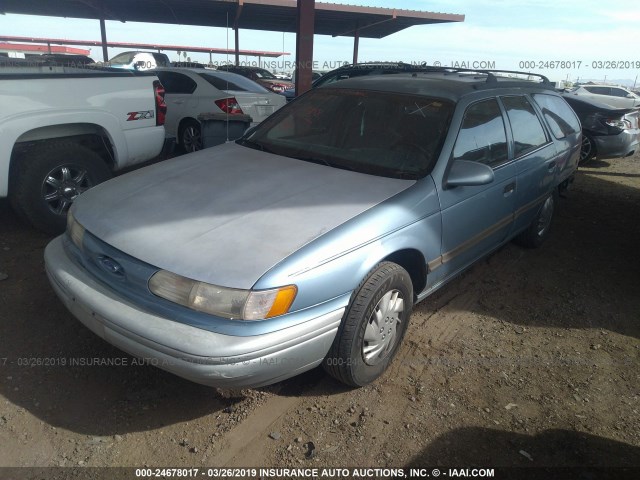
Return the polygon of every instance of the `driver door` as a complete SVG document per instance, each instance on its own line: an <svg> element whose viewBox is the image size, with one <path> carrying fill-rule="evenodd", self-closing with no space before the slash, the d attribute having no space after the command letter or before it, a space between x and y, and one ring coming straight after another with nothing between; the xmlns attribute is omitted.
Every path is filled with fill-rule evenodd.
<svg viewBox="0 0 640 480"><path fill-rule="evenodd" d="M456 273L504 242L512 229L514 216L517 182L517 174L514 162L509 160L508 140L502 111L496 99L492 98L474 103L467 108L454 148L451 161L464 160L483 163L491 167L494 172L494 181L485 185L446 187L446 179L437 186L440 200L442 216L442 245L438 277L442 279Z"/></svg>

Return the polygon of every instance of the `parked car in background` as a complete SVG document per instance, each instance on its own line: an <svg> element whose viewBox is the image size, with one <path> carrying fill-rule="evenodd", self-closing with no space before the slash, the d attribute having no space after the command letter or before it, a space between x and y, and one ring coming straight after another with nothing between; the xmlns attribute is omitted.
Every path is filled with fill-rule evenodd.
<svg viewBox="0 0 640 480"><path fill-rule="evenodd" d="M399 62L372 62L370 63L347 64L324 74L319 77L315 77L312 86L314 88L327 84L350 78L373 75L381 75L403 73L433 71L437 68L420 65L410 64ZM287 101L291 101L295 96L295 89L283 93L287 97Z"/></svg>
<svg viewBox="0 0 640 480"><path fill-rule="evenodd" d="M203 69L207 66L203 64L198 62L184 61L175 61L168 65L167 66L186 68L194 68Z"/></svg>
<svg viewBox="0 0 640 480"><path fill-rule="evenodd" d="M50 64L71 67L81 67L91 65L95 63L91 57L85 55L65 54L43 54L41 55L28 57L31 60L35 60L49 63Z"/></svg>
<svg viewBox="0 0 640 480"><path fill-rule="evenodd" d="M599 159L624 157L632 155L638 150L640 139L639 117L640 111L636 108L629 108L625 109L617 108L592 100L587 97L563 94L566 101L576 113L581 121L583 134L581 156L581 163L586 162L597 156Z"/></svg>
<svg viewBox="0 0 640 480"><path fill-rule="evenodd" d="M295 86L295 78L296 72L294 71L291 81L294 83L294 88L286 90L282 93L284 95L288 102L292 100L296 97ZM318 71L314 70L312 73L312 82L314 82L322 77L326 72Z"/></svg>
<svg viewBox="0 0 640 480"><path fill-rule="evenodd" d="M567 92L567 95L571 95L582 98L586 98L600 103L619 108L629 108L640 107L640 96L625 88L617 86L588 84L575 87Z"/></svg>
<svg viewBox="0 0 640 480"><path fill-rule="evenodd" d="M123 69L144 71L153 69L159 67L163 67L171 65L171 62L166 54L155 52L133 51L121 53L112 58L105 66Z"/></svg>
<svg viewBox="0 0 640 480"><path fill-rule="evenodd" d="M283 96L271 92L260 85L242 76L230 72L204 69L172 68L163 68L155 70L165 89L165 100L167 104L167 113L165 127L168 133L176 136L178 144L188 153L202 149L202 130L197 115L205 113L247 114L251 116L254 125L262 121L286 103Z"/></svg>
<svg viewBox="0 0 640 480"><path fill-rule="evenodd" d="M331 375L350 386L363 386L383 374L400 348L414 306L478 260L513 238L527 247L539 247L549 235L560 189L569 183L580 156L580 121L546 79L542 84L487 73L443 72L354 78L312 90L275 113L235 143L229 143L125 175L82 195L70 210L68 232L47 245L45 256L46 269L56 294L82 323L107 341L170 372L207 385L240 387L270 384L323 364Z"/></svg>
<svg viewBox="0 0 640 480"><path fill-rule="evenodd" d="M225 65L217 66L217 70L226 71L241 75L254 81L266 88L276 93L282 94L285 91L294 89L294 84L290 81L280 79L264 68L245 66Z"/></svg>
<svg viewBox="0 0 640 480"><path fill-rule="evenodd" d="M112 176L114 172L157 157L164 147L168 148L174 140L165 138L164 124L166 108L163 87L154 73L95 68L73 68L47 65L35 66L32 62L19 59L8 59L12 62L0 62L3 66L0 76L0 145L0 198L8 196L15 211L38 229L53 233L61 233L65 228L67 211L78 195Z"/></svg>

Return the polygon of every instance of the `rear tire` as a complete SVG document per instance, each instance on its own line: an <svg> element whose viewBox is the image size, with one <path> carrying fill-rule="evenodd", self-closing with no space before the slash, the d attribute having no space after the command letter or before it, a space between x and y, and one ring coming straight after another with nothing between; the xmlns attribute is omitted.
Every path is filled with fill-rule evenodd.
<svg viewBox="0 0 640 480"><path fill-rule="evenodd" d="M515 243L527 248L537 248L541 246L548 237L554 212L557 204L559 195L556 189L554 192L547 197L539 208L538 212L531 223L528 228L514 238Z"/></svg>
<svg viewBox="0 0 640 480"><path fill-rule="evenodd" d="M348 385L358 387L371 383L383 374L397 353L407 328L413 304L413 288L410 276L406 270L397 264L389 262L381 262L357 288L343 319L333 344L323 363L325 370L336 379Z"/></svg>
<svg viewBox="0 0 640 480"><path fill-rule="evenodd" d="M185 120L181 126L179 136L182 149L187 153L198 151L202 149L202 139L201 126L196 120Z"/></svg>
<svg viewBox="0 0 640 480"><path fill-rule="evenodd" d="M76 143L60 141L41 143L21 153L19 157L14 159L17 163L12 170L13 176L9 195L12 206L19 215L38 229L53 234L63 233L66 225L66 215L69 208L78 195L90 188L110 178L112 174L102 157L93 151Z"/></svg>

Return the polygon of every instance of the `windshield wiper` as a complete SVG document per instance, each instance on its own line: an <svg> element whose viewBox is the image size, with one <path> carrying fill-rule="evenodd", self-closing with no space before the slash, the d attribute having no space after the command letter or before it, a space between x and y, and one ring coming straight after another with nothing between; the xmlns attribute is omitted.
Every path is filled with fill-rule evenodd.
<svg viewBox="0 0 640 480"><path fill-rule="evenodd" d="M243 138L241 138L236 141L239 145L269 153L273 153L270 149L266 148L263 144Z"/></svg>
<svg viewBox="0 0 640 480"><path fill-rule="evenodd" d="M300 156L292 155L292 158L298 159L298 160L310 162L310 163L323 164L327 166L331 167L335 166L326 160L321 158L311 157Z"/></svg>

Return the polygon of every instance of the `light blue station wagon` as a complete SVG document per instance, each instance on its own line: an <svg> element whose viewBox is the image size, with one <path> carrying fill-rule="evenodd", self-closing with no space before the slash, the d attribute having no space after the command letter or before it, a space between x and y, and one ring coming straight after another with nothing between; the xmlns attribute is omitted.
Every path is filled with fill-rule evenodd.
<svg viewBox="0 0 640 480"><path fill-rule="evenodd" d="M497 72L440 71L350 79L310 91L284 107L238 141L157 164L102 184L81 195L70 210L67 232L50 243L45 252L46 270L56 293L79 320L107 342L179 376L210 386L254 387L273 383L323 364L329 373L348 385L361 386L378 379L395 356L408 325L412 307L482 257L514 238L523 246L538 247L548 235L559 192L569 184L580 157L581 127L574 113L543 77L541 83L502 76Z"/></svg>

